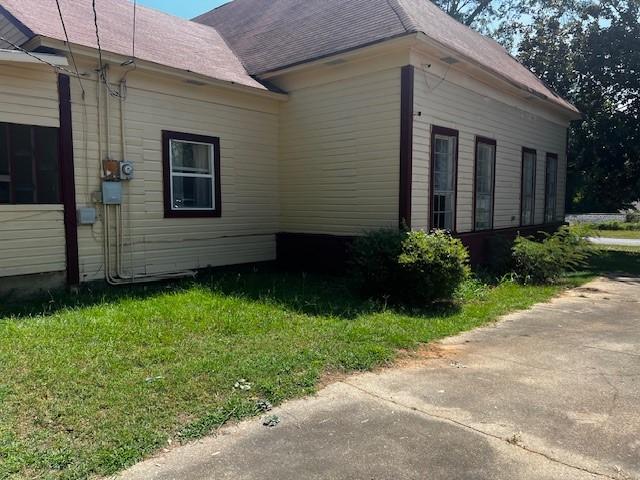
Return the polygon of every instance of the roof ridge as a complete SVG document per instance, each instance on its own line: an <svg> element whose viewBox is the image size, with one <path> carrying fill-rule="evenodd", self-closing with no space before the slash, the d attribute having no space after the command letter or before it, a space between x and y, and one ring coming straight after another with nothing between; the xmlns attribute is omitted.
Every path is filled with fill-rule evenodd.
<svg viewBox="0 0 640 480"><path fill-rule="evenodd" d="M407 33L417 32L418 28L417 24L406 9L402 6L398 0L387 0L387 3L394 12L405 29Z"/></svg>
<svg viewBox="0 0 640 480"><path fill-rule="evenodd" d="M191 23L205 26L214 29L224 43L235 56L236 57L247 74L249 76L264 86L266 86L263 82L254 75L250 74L244 58L243 58L229 42L226 35L223 35L215 26L200 22L198 19L204 19L208 17L211 13L233 2L231 1L220 5L211 10L210 10L188 20Z"/></svg>

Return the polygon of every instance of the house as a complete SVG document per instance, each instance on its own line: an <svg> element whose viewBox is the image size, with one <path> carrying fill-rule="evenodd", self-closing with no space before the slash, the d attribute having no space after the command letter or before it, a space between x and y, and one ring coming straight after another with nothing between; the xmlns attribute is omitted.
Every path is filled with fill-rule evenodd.
<svg viewBox="0 0 640 480"><path fill-rule="evenodd" d="M54 0L0 0L0 283L6 289L22 285L76 284L103 278L114 285L185 275L204 267L306 257L328 261L344 254L343 243L367 230L383 227L451 230L469 245L475 258L481 258L487 237L554 228L564 218L567 126L580 113L552 91L496 43L468 29L425 0L236 0L188 22L123 0L98 0L93 11L91 0L60 0L60 12Z"/></svg>

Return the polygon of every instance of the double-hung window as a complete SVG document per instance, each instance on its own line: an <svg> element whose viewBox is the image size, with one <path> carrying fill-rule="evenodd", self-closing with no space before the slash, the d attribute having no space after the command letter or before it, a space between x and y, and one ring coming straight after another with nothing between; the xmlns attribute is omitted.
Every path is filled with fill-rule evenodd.
<svg viewBox="0 0 640 480"><path fill-rule="evenodd" d="M545 190L545 223L551 223L555 221L557 216L557 198L558 158L557 154L547 153L546 159Z"/></svg>
<svg viewBox="0 0 640 480"><path fill-rule="evenodd" d="M221 215L220 168L220 155L219 138L174 132L164 131L163 136L165 217L216 217Z"/></svg>
<svg viewBox="0 0 640 480"><path fill-rule="evenodd" d="M0 123L0 204L60 204L60 187L58 141L58 128L5 123Z"/></svg>
<svg viewBox="0 0 640 480"><path fill-rule="evenodd" d="M431 229L455 230L456 195L457 183L458 131L434 126L432 130L431 147L432 152L431 175L432 196L431 201Z"/></svg>
<svg viewBox="0 0 640 480"><path fill-rule="evenodd" d="M535 196L537 155L536 151L532 149L524 148L522 155L522 174L521 197L521 225L533 225L535 221Z"/></svg>
<svg viewBox="0 0 640 480"><path fill-rule="evenodd" d="M480 137L476 137L476 142L475 165L475 181L474 186L475 190L474 207L474 226L475 230L487 230L493 228L494 194L496 157L496 141Z"/></svg>

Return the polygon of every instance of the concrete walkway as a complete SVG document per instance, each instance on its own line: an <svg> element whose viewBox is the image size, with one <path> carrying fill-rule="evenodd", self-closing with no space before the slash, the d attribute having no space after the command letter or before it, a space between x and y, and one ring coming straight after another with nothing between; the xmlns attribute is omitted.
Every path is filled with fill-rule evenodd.
<svg viewBox="0 0 640 480"><path fill-rule="evenodd" d="M640 239L622 239L603 237L590 237L588 240L592 243L598 245L628 246L633 247L640 247Z"/></svg>
<svg viewBox="0 0 640 480"><path fill-rule="evenodd" d="M351 376L322 390L317 396L288 403L272 412L280 417L281 423L273 428L264 427L259 419L221 430L219 435L174 450L140 464L123 474L122 479L241 479L455 480L460 479L479 480L640 479L640 279L598 280L551 302L505 318L499 324L452 338L425 351L421 358L381 372Z"/></svg>

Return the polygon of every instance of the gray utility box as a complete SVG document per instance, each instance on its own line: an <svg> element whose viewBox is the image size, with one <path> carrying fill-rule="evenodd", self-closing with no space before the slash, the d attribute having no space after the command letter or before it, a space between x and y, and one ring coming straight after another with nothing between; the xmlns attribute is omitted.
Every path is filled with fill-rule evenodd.
<svg viewBox="0 0 640 480"><path fill-rule="evenodd" d="M95 225L97 217L96 208L90 207L82 207L84 208L79 208L77 212L78 222L81 225Z"/></svg>
<svg viewBox="0 0 640 480"><path fill-rule="evenodd" d="M122 205L122 183L120 182L104 181L102 184L102 203L106 205Z"/></svg>

